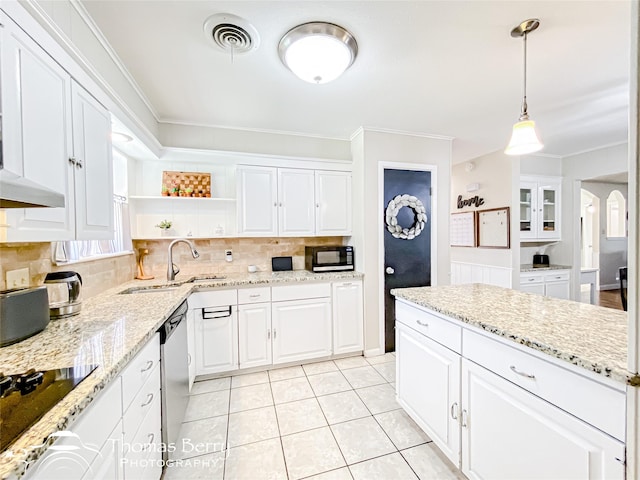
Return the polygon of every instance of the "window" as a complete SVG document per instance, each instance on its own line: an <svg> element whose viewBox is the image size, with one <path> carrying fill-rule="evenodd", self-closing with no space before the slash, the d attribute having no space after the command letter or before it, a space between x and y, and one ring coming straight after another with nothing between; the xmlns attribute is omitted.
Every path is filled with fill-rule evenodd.
<svg viewBox="0 0 640 480"><path fill-rule="evenodd" d="M617 190L613 190L609 195L607 199L606 217L607 225L607 238L615 238L626 237L626 202L621 192Z"/></svg>
<svg viewBox="0 0 640 480"><path fill-rule="evenodd" d="M54 263L70 263L125 252L129 252L133 250L130 231L129 216L127 197L127 159L117 151L113 150L114 203L114 226L115 234L113 240L76 241L53 242L52 247L52 255Z"/></svg>

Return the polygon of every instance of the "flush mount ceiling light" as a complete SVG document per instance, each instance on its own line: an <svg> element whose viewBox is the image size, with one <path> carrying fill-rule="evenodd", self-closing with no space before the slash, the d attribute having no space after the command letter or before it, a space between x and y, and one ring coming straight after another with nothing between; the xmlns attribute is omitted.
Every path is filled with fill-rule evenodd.
<svg viewBox="0 0 640 480"><path fill-rule="evenodd" d="M329 82L337 78L353 64L358 51L357 43L353 35L345 29L337 25L324 22L310 22L298 26L292 29L283 36L279 44L278 51L282 61L296 76L308 82L319 84Z"/></svg>
<svg viewBox="0 0 640 480"><path fill-rule="evenodd" d="M523 98L519 121L514 124L511 139L505 150L505 154L510 155L523 155L536 152L542 149L543 145L537 133L534 121L529 119L526 95L527 61L527 37L529 33L537 29L540 23L539 19L529 19L516 26L511 32L511 36L515 38L519 37L523 37L524 51L524 75Z"/></svg>
<svg viewBox="0 0 640 480"><path fill-rule="evenodd" d="M237 54L242 54L250 52L258 48L260 44L260 37L254 26L244 19L236 15L225 13L215 14L207 18L203 26L205 37L212 42L215 47L233 56Z"/></svg>

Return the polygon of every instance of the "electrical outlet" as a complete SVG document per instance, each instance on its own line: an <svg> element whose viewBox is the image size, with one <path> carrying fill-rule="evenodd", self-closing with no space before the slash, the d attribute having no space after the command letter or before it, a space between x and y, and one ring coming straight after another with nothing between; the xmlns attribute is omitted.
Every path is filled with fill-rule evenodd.
<svg viewBox="0 0 640 480"><path fill-rule="evenodd" d="M19 288L25 288L29 286L29 268L23 268L6 272L6 285L8 289Z"/></svg>
<svg viewBox="0 0 640 480"><path fill-rule="evenodd" d="M225 258L227 262L231 262L233 261L232 250L225 250Z"/></svg>

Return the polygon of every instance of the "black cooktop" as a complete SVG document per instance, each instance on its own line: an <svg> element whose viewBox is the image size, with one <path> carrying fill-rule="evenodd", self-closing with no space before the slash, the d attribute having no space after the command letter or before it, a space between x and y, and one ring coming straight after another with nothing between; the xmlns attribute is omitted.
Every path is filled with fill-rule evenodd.
<svg viewBox="0 0 640 480"><path fill-rule="evenodd" d="M32 369L21 374L7 375L0 373L0 452L5 450L26 430L35 423L83 380L94 371L97 365L86 365L52 370L38 371Z"/></svg>

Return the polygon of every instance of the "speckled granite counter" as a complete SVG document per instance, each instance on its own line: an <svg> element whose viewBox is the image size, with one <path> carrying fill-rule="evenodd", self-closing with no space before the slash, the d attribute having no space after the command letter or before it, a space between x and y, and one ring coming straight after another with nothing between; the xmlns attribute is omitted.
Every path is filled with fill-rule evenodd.
<svg viewBox="0 0 640 480"><path fill-rule="evenodd" d="M640 377L627 372L627 316L626 312L571 301L555 299L490 285L473 284L435 287L423 287L395 289L390 292L397 298L406 300L531 348L620 382L636 385L640 384Z"/></svg>
<svg viewBox="0 0 640 480"><path fill-rule="evenodd" d="M520 272L531 272L555 270L559 270L572 269L572 266L551 264L547 267L535 267L531 264L520 264Z"/></svg>
<svg viewBox="0 0 640 480"><path fill-rule="evenodd" d="M44 331L26 340L0 349L0 370L6 374L19 373L31 368L42 370L68 367L74 365L99 364L98 368L6 450L0 454L0 479L15 478L22 474L26 463L40 457L47 447L32 447L44 443L51 434L68 427L111 380L117 376L182 301L192 292L214 288L250 286L256 284L273 284L299 282L324 282L348 279L362 278L363 274L356 272L313 273L305 271L285 272L260 272L192 283L184 283L192 277L177 278L173 283L177 288L154 293L121 295L121 291L134 287L149 287L168 283L159 279L147 281L133 281L107 291L83 302L81 314L74 317L52 321Z"/></svg>

